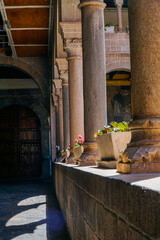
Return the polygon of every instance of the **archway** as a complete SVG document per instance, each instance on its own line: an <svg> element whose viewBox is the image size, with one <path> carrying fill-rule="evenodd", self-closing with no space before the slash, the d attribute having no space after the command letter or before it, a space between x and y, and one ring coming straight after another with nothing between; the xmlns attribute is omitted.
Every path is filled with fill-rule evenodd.
<svg viewBox="0 0 160 240"><path fill-rule="evenodd" d="M40 177L42 173L41 145L41 141L40 122L36 114L30 109L26 107L18 105L14 105L3 109L0 112L0 178L11 177L20 177L29 178Z"/></svg>
<svg viewBox="0 0 160 240"><path fill-rule="evenodd" d="M107 119L108 123L112 122L113 121L120 122L124 121L128 122L131 120L132 116L132 110L131 91L131 74L129 71L118 70L114 71L113 71L106 74L107 96Z"/></svg>

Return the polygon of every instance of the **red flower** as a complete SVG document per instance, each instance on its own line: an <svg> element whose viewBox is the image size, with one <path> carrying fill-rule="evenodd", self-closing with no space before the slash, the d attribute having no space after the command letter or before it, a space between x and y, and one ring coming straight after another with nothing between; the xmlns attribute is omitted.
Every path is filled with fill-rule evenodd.
<svg viewBox="0 0 160 240"><path fill-rule="evenodd" d="M79 141L76 139L75 142L76 143Z"/></svg>
<svg viewBox="0 0 160 240"><path fill-rule="evenodd" d="M85 142L83 138L82 143L83 144Z"/></svg>
<svg viewBox="0 0 160 240"><path fill-rule="evenodd" d="M82 136L80 135L77 137L82 140Z"/></svg>

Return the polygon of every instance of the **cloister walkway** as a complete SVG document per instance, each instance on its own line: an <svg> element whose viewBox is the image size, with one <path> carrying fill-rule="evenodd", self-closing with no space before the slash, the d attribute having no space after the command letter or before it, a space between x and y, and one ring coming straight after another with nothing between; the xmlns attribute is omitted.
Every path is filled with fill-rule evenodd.
<svg viewBox="0 0 160 240"><path fill-rule="evenodd" d="M55 195L53 189L53 187L50 182L36 181L26 181L21 181L16 182L10 181L4 183L0 183L0 240L69 240L67 231L66 226Z"/></svg>

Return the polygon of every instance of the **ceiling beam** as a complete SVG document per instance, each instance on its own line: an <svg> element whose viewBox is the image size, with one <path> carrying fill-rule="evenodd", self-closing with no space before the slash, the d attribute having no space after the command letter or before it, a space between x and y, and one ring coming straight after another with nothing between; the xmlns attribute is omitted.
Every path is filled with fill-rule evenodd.
<svg viewBox="0 0 160 240"><path fill-rule="evenodd" d="M12 52L12 56L16 58L17 56L16 51L15 49L13 40L11 32L9 28L10 26L8 25L10 25L8 20L4 4L3 0L0 0L0 11L2 16L4 28L6 31L8 39L8 42L11 47Z"/></svg>
<svg viewBox="0 0 160 240"><path fill-rule="evenodd" d="M31 8L50 8L50 6L48 5L30 5L26 6L5 6L6 9L18 9Z"/></svg>
<svg viewBox="0 0 160 240"><path fill-rule="evenodd" d="M11 32L12 31L16 31L27 30L49 30L49 28L39 28L41 27L37 28L29 28L31 27L25 28L14 28L10 27Z"/></svg>
<svg viewBox="0 0 160 240"><path fill-rule="evenodd" d="M14 44L15 47L28 46L26 47L37 46L48 46L48 44Z"/></svg>

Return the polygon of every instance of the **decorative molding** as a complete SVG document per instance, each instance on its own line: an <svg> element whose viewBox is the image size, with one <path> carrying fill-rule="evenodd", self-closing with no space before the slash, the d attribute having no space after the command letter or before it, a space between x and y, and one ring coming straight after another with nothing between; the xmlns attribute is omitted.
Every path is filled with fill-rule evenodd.
<svg viewBox="0 0 160 240"><path fill-rule="evenodd" d="M52 98L55 106L58 107L59 100L63 99L62 98L62 80L60 79L54 79L53 81L52 94Z"/></svg>
<svg viewBox="0 0 160 240"><path fill-rule="evenodd" d="M63 39L81 39L82 37L82 27L81 22L60 22L60 25Z"/></svg>
<svg viewBox="0 0 160 240"><path fill-rule="evenodd" d="M114 0L115 5L118 7L122 7L122 6L124 2L124 0Z"/></svg>
<svg viewBox="0 0 160 240"><path fill-rule="evenodd" d="M62 79L62 86L68 86L68 60L67 62L66 58L57 58L56 60L56 64L57 66L60 79Z"/></svg>
<svg viewBox="0 0 160 240"><path fill-rule="evenodd" d="M68 58L72 57L70 58L75 57L73 58L79 57L77 58L82 58L82 39L65 39L64 42L64 48L67 53L68 57L67 60L71 60Z"/></svg>
<svg viewBox="0 0 160 240"><path fill-rule="evenodd" d="M107 5L104 3L96 1L86 1L84 2L83 2L79 4L79 8L85 7L88 6L95 6L105 8Z"/></svg>

